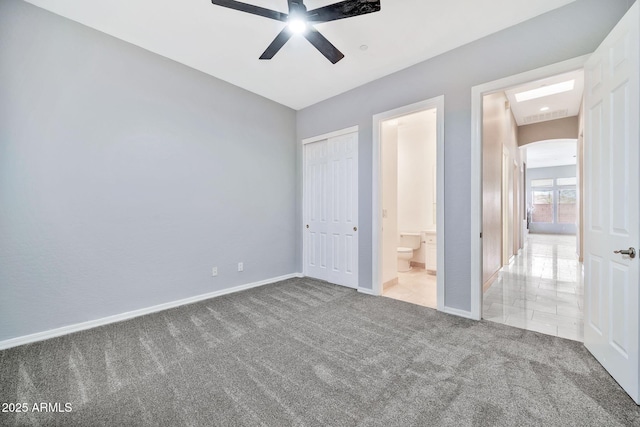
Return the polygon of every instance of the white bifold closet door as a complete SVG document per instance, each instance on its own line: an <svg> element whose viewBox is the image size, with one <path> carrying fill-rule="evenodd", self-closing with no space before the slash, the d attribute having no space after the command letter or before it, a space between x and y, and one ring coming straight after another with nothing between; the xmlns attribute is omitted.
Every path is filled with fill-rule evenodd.
<svg viewBox="0 0 640 427"><path fill-rule="evenodd" d="M357 185L358 165L357 161L358 133L352 132L305 144L304 149L304 269L305 275L341 285L356 288L358 284L358 192Z"/></svg>

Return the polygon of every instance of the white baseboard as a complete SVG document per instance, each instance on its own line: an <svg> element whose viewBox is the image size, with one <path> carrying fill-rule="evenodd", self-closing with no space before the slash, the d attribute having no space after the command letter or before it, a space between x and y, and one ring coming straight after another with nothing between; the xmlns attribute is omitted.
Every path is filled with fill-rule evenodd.
<svg viewBox="0 0 640 427"><path fill-rule="evenodd" d="M369 289L358 287L357 290L359 292L367 295L376 296L375 292L371 289Z"/></svg>
<svg viewBox="0 0 640 427"><path fill-rule="evenodd" d="M445 306L443 310L441 310L445 313L469 319L474 320L473 316L471 311L467 311L449 307Z"/></svg>
<svg viewBox="0 0 640 427"><path fill-rule="evenodd" d="M294 273L281 276L208 293L132 311L89 321L66 326L46 331L0 341L0 350L6 349L32 343L97 327L118 322L153 313L225 295L281 281L292 278L298 278L305 277L300 273Z"/></svg>

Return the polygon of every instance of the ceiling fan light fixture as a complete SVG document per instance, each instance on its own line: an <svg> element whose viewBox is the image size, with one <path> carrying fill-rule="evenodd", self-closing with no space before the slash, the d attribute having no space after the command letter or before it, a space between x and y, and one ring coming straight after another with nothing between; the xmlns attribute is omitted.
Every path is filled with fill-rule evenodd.
<svg viewBox="0 0 640 427"><path fill-rule="evenodd" d="M284 27L259 58L263 60L271 60L295 33L302 35L326 58L334 65L345 57L341 52L314 27L315 24L323 23L377 12L381 10L380 0L344 0L330 4L308 11L303 0L288 0L288 13L281 12L236 0L211 0L212 4L286 23Z"/></svg>
<svg viewBox="0 0 640 427"><path fill-rule="evenodd" d="M293 33L294 34L302 34L306 32L308 24L305 20L297 18L294 18L289 20L287 26L288 24L289 31Z"/></svg>

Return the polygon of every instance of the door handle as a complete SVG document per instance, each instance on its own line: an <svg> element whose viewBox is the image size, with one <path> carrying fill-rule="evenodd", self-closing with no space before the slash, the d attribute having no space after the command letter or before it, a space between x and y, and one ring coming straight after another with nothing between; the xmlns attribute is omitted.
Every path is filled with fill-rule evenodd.
<svg viewBox="0 0 640 427"><path fill-rule="evenodd" d="M635 248L631 247L627 250L618 250L613 252L617 254L628 255L631 259L635 258L636 254Z"/></svg>

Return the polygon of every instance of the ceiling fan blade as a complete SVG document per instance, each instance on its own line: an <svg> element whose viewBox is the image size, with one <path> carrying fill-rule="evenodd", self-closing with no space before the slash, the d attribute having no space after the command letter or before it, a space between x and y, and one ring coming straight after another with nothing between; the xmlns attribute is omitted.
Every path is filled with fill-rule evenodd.
<svg viewBox="0 0 640 427"><path fill-rule="evenodd" d="M307 20L310 22L325 22L353 17L370 13L381 11L381 5L380 0L347 0L315 9L307 12Z"/></svg>
<svg viewBox="0 0 640 427"><path fill-rule="evenodd" d="M267 60L272 59L275 55L284 45L287 41L291 38L292 34L286 26L276 37L260 57L259 59L263 60Z"/></svg>
<svg viewBox="0 0 640 427"><path fill-rule="evenodd" d="M212 4L236 10L272 19L280 21L285 22L287 21L288 15L284 13L279 12L253 5L233 0L211 0Z"/></svg>
<svg viewBox="0 0 640 427"><path fill-rule="evenodd" d="M345 56L341 52L313 27L310 27L304 35L311 44L315 47L330 61L334 64L341 60Z"/></svg>

